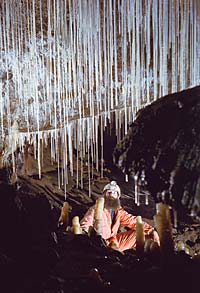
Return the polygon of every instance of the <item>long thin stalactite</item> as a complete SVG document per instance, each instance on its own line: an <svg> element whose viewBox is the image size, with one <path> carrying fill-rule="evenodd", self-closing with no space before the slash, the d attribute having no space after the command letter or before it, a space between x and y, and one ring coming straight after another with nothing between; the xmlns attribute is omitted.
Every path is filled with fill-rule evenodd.
<svg viewBox="0 0 200 293"><path fill-rule="evenodd" d="M200 5L198 0L185 1L177 0L72 0L2 0L0 7L0 49L0 119L1 155L3 162L12 154L13 171L16 171L16 147L19 147L23 154L25 144L33 144L35 157L38 162L39 178L42 172L42 156L43 146L47 143L51 143L51 154L52 160L58 162L58 185L66 190L68 182L68 172L77 177L77 181L82 178L83 161L87 160L89 178L93 176L93 168L99 169L99 160L102 177L104 156L103 141L103 133L109 123L114 121L116 136L119 141L122 135L127 133L128 124L135 119L135 115L138 110L161 97L199 84L200 78ZM77 162L72 159L74 147L77 151ZM73 174L73 164L82 171ZM70 170L67 169L70 161Z"/></svg>

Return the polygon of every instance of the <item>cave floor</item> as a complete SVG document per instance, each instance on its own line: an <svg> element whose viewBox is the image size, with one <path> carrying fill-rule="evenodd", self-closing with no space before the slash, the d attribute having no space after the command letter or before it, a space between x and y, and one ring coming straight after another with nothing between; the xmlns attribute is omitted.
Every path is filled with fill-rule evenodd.
<svg viewBox="0 0 200 293"><path fill-rule="evenodd" d="M141 215L143 220L153 225L153 217L155 213L155 200L149 195L149 205L144 205L144 197L141 193L141 205L137 206L134 202L133 181L126 182L120 171L105 168L103 179L98 172L94 170L91 182L92 191L89 197L87 171L83 177L84 189L77 188L76 178L69 177L65 198L63 190L59 189L57 185L57 170L47 170L39 181L37 174L32 173L28 176L20 175L18 179L18 195L25 211L25 222L28 218L29 241L24 252L20 251L14 259L6 260L6 271L3 265L4 273L8 288L14 284L16 292L79 292L84 290L104 292L130 292L129 288L132 286L133 276L136 276L135 283L139 283L141 276L145 274L145 279L151 281L161 273L169 274L173 277L178 272L195 275L200 270L200 224L193 221L179 222L177 229L173 229L173 236L175 248L181 240L185 250L175 251L173 255L164 259L155 254L138 256L135 250L128 250L122 253L104 246L98 237L90 238L86 235L75 235L70 232L66 231L65 227L57 225L62 205L65 200L70 204L69 225L70 227L72 218L77 215L81 218L89 207L93 204L103 188L110 180L116 180L120 186L122 191L121 202L123 207L129 212L135 215ZM148 287L145 281L141 286ZM9 279L15 280L10 284Z"/></svg>

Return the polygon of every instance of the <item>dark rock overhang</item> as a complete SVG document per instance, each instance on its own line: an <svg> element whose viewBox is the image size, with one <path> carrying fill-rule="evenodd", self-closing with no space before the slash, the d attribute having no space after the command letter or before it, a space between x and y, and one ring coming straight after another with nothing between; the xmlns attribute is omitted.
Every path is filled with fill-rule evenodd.
<svg viewBox="0 0 200 293"><path fill-rule="evenodd" d="M156 101L138 112L137 119L130 126L128 133L120 143L116 146L113 156L115 164L126 174L132 177L136 175L140 178L141 174L145 174L145 178L147 182L148 189L157 201L162 198L172 200L176 208L189 210L193 216L199 216L200 206L200 109L200 88L199 86L173 94L168 95Z"/></svg>

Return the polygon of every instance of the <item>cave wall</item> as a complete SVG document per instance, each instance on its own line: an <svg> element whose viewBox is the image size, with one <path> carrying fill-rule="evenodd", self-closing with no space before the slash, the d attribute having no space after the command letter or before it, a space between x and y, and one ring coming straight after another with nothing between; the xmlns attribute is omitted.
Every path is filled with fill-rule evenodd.
<svg viewBox="0 0 200 293"><path fill-rule="evenodd" d="M149 190L156 200L164 199L169 201L179 209L183 209L190 210L192 215L199 216L200 206L200 147L199 143L200 139L200 87L195 87L190 89L166 96L139 111L135 122L131 124L127 134L124 138L116 147L113 155L115 164L126 174L130 175L133 179L137 173L139 177L143 171L145 174Z"/></svg>

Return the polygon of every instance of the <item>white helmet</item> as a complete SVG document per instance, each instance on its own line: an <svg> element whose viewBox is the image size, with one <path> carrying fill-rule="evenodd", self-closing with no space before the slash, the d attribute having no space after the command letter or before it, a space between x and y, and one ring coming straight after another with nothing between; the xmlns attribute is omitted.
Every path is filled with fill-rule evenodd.
<svg viewBox="0 0 200 293"><path fill-rule="evenodd" d="M121 191L119 186L118 186L116 181L112 181L106 185L105 186L103 190L103 192L107 190L117 191L120 197L121 193Z"/></svg>

